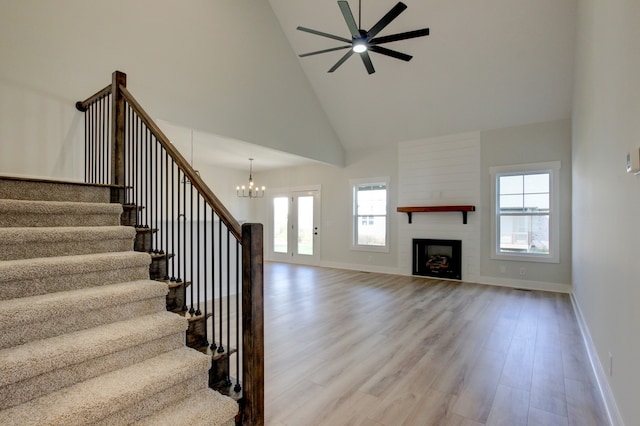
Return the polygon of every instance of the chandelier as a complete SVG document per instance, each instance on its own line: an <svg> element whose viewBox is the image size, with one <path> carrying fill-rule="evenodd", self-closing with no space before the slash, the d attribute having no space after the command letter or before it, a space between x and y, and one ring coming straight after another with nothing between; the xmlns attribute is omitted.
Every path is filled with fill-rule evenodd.
<svg viewBox="0 0 640 426"><path fill-rule="evenodd" d="M249 158L250 163L250 167L249 180L248 187L244 185L236 187L237 195L238 197L255 198L260 198L264 197L265 191L265 185L260 188L254 185L252 178L252 166L253 158Z"/></svg>

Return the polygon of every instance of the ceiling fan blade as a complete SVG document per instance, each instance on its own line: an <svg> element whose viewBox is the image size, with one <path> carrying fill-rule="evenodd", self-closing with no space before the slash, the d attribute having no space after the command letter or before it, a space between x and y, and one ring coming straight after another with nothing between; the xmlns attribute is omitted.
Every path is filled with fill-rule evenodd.
<svg viewBox="0 0 640 426"><path fill-rule="evenodd" d="M360 32L358 27L356 23L349 5L347 1L337 1L345 20L350 32L354 38L360 38Z"/></svg>
<svg viewBox="0 0 640 426"><path fill-rule="evenodd" d="M429 28L425 28L423 29L410 31L381 37L373 38L375 39L370 40L370 44L379 44L397 41L429 35Z"/></svg>
<svg viewBox="0 0 640 426"><path fill-rule="evenodd" d="M326 33L311 29L300 26L298 26L297 29L298 30L325 37L351 44L352 40L342 37Z"/></svg>
<svg viewBox="0 0 640 426"><path fill-rule="evenodd" d="M377 45L369 46L369 50L378 53L398 59L405 61L408 61L412 59L412 56L407 54L385 48Z"/></svg>
<svg viewBox="0 0 640 426"><path fill-rule="evenodd" d="M370 41L372 39L383 29L401 13L408 7L402 2L399 2L384 16L368 31L367 36Z"/></svg>
<svg viewBox="0 0 640 426"><path fill-rule="evenodd" d="M364 64L366 69L367 69L368 74L373 74L375 71L369 55L367 51L363 51L365 52L360 53L360 55Z"/></svg>
<svg viewBox="0 0 640 426"><path fill-rule="evenodd" d="M305 57L319 54L324 53L340 50L350 48L352 47L349 45L347 46L343 46L332 48L317 51L301 54L300 53L299 57Z"/></svg>
<svg viewBox="0 0 640 426"><path fill-rule="evenodd" d="M349 50L330 70L327 72L331 73L333 72L340 66L354 53L353 50Z"/></svg>

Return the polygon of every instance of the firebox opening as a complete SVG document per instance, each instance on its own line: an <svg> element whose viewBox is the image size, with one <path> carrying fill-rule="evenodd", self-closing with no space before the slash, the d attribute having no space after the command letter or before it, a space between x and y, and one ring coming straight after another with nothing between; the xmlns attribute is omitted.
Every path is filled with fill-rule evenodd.
<svg viewBox="0 0 640 426"><path fill-rule="evenodd" d="M413 274L415 275L435 277L440 278L461 279L461 240L456 240L413 239Z"/></svg>

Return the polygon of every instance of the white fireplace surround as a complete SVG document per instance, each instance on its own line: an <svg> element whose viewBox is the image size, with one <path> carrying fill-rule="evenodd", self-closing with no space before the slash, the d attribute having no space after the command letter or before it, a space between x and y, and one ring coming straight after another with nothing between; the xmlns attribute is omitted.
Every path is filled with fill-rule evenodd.
<svg viewBox="0 0 640 426"><path fill-rule="evenodd" d="M399 185L398 206L447 205L476 205L476 211L468 215L467 224L463 224L458 212L414 214L411 225L405 220L398 220L398 263L401 274L412 275L412 242L414 238L453 240L462 240L462 280L469 282L480 282L480 204L481 196L480 179L480 132L473 132L434 138L424 139L400 143L398 155Z"/></svg>

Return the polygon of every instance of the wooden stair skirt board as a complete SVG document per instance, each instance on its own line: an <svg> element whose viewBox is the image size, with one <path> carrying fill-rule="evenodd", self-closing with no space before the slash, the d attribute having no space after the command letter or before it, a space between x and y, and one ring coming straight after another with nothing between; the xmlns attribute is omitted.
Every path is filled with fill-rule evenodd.
<svg viewBox="0 0 640 426"><path fill-rule="evenodd" d="M188 422L195 424L232 425L238 410L238 402L208 388L211 377L228 376L228 357L196 351L186 346L185 342L203 343L205 316L177 315L166 310L184 302L184 290L190 283L176 285L163 282L168 254L152 254L133 251L135 240L142 238L136 247L148 252L153 230L138 230L121 224L134 219L139 208L109 204L114 188L107 185L92 185L0 177L0 425L81 424L130 424L167 425Z"/></svg>

